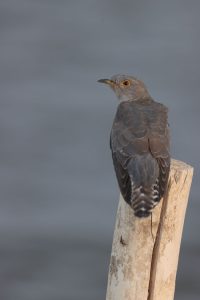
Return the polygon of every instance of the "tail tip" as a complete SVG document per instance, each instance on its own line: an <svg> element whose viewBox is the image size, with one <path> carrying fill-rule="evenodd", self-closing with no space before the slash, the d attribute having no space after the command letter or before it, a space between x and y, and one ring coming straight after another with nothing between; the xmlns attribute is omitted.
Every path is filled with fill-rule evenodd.
<svg viewBox="0 0 200 300"><path fill-rule="evenodd" d="M147 210L139 210L135 212L135 216L139 218L146 218L150 216L151 212Z"/></svg>

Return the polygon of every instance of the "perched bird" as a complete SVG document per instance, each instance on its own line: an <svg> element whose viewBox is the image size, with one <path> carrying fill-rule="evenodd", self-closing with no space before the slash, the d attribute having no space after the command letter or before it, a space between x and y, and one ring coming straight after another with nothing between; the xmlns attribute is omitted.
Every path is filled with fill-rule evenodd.
<svg viewBox="0 0 200 300"><path fill-rule="evenodd" d="M169 174L170 164L168 119L168 109L163 105L153 100L143 82L132 76L122 75L116 75L109 79L100 79L99 82L107 84L113 89L120 102L118 106L111 131L110 140L110 144L115 171L121 193L124 199L134 211L135 216L142 218L150 215L153 209L163 196L166 190Z"/></svg>

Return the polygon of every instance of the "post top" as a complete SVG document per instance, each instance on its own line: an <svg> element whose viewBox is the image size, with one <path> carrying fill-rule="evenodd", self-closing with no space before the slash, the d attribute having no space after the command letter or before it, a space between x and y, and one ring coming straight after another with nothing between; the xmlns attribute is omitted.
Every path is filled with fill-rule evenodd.
<svg viewBox="0 0 200 300"><path fill-rule="evenodd" d="M188 164L185 163L185 162L173 159L171 159L171 167L172 171L173 169L177 171L182 171L184 170L189 171L193 171L193 167Z"/></svg>

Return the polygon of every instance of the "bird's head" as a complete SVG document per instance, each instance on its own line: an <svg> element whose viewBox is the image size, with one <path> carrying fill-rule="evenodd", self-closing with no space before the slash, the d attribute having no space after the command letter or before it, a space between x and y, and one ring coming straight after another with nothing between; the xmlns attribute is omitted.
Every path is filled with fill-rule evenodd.
<svg viewBox="0 0 200 300"><path fill-rule="evenodd" d="M108 84L114 91L116 95L119 99L121 101L125 101L143 99L149 96L149 94L143 82L132 76L126 75L122 75L118 74L120 75L115 75L110 78L112 79L102 79L98 80L98 82Z"/></svg>

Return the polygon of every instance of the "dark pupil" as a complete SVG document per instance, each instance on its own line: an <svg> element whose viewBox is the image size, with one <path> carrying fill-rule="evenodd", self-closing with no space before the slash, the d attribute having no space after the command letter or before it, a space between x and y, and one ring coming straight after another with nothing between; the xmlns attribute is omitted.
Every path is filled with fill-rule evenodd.
<svg viewBox="0 0 200 300"><path fill-rule="evenodd" d="M129 81L127 80L122 83L126 86L128 86L129 85Z"/></svg>

